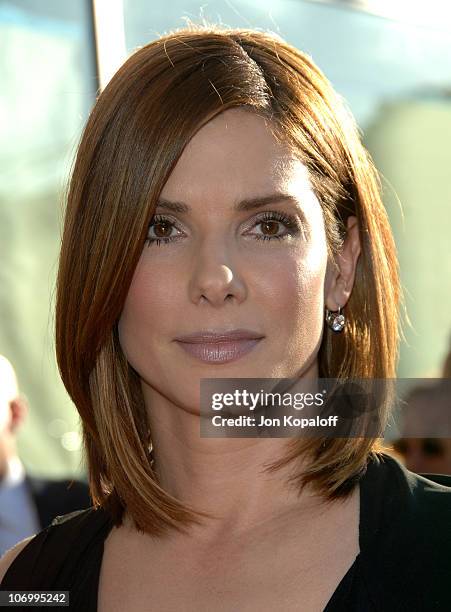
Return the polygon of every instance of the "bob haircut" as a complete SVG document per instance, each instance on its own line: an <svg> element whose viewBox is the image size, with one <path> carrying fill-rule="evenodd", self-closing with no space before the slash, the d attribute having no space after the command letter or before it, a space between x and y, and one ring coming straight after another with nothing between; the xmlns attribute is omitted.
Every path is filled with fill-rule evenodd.
<svg viewBox="0 0 451 612"><path fill-rule="evenodd" d="M210 515L183 504L160 488L149 452L151 434L138 375L126 360L118 340L117 325L160 193L187 143L205 123L226 109L242 107L267 119L275 137L288 146L308 168L312 186L322 206L330 261L343 243L348 215L357 216L362 251L357 264L354 288L346 306L347 326L341 334L335 334L326 326L318 356L320 378L394 378L399 344L398 318L401 293L395 245L381 197L379 177L360 140L359 133L341 98L309 57L274 34L248 29L231 29L214 25L190 26L173 31L137 50L121 67L98 98L83 133L70 180L57 279L55 324L57 360L62 380L81 417L86 461L93 506L106 508L117 527L122 524L125 508L139 531L160 535L174 528L180 531ZM328 501L349 495L371 456L377 459L383 447L379 438L316 438L289 440L287 455L268 466L272 472L302 456L309 458L307 469L293 476L299 488L309 484ZM382 424L389 415L388 401L379 408Z"/></svg>

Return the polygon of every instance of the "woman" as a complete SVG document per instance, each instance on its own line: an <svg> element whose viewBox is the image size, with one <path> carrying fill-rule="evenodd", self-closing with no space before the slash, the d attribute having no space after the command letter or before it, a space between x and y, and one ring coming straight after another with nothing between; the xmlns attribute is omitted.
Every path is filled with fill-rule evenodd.
<svg viewBox="0 0 451 612"><path fill-rule="evenodd" d="M355 610L442 609L448 595L438 587L448 558L451 489L410 473L382 451L379 435L356 438L209 438L199 436L201 378L370 378L394 378L397 355L400 290L395 249L374 168L340 99L310 58L282 40L264 32L206 27L178 30L138 50L125 63L99 97L82 137L70 185L57 283L56 348L61 377L81 416L93 507L58 519L45 531L13 548L3 561L3 589L68 590L73 610ZM380 406L380 423L387 421L387 401Z"/></svg>

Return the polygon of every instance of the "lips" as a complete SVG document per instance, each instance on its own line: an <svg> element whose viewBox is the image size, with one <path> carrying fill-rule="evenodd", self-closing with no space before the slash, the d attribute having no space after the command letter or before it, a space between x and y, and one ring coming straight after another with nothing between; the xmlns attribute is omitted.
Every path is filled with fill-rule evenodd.
<svg viewBox="0 0 451 612"><path fill-rule="evenodd" d="M251 330L243 329L236 329L228 331L200 331L182 336L176 338L176 341L187 343L198 344L241 341L250 340L255 340L263 338L262 334Z"/></svg>
<svg viewBox="0 0 451 612"><path fill-rule="evenodd" d="M217 340L208 342L200 341L196 338L196 342L187 342L177 341L178 345L186 352L194 358L204 362L216 364L227 363L239 359L253 350L260 342L263 338L250 338L238 340Z"/></svg>
<svg viewBox="0 0 451 612"><path fill-rule="evenodd" d="M248 329L234 329L230 330L204 330L195 332L176 338L176 341L181 348L195 359L208 363L227 363L240 358L252 351L264 337L262 334Z"/></svg>

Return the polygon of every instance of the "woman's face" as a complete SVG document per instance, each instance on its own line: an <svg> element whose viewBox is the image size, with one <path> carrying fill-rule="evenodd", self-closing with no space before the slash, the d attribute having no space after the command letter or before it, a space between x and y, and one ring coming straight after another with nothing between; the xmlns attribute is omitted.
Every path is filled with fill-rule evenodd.
<svg viewBox="0 0 451 612"><path fill-rule="evenodd" d="M187 146L162 191L160 201L148 233L151 243L145 245L133 278L119 323L120 342L128 361L141 377L145 396L154 398L160 395L191 412L198 412L200 378L254 378L317 377L317 353L322 339L327 251L325 231L321 207L311 188L305 167L274 139L263 118L242 109L230 109L217 116L199 130ZM188 346L175 339L196 332L222 332L240 328L254 332L262 339L244 343L228 343L222 353L219 345ZM167 203L183 203L184 211L174 212L163 205ZM232 351L252 348L240 356ZM204 357L192 354L196 348Z"/></svg>

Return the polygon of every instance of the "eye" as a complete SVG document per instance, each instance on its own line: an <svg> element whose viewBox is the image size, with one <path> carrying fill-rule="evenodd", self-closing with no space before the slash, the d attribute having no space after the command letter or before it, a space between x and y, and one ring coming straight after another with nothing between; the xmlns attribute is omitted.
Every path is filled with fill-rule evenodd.
<svg viewBox="0 0 451 612"><path fill-rule="evenodd" d="M180 235L172 235L172 231L176 228L176 224L168 218L161 215L155 215L152 220L149 226L149 232L146 238L145 243L150 245L155 243L158 247L162 242L166 244L174 241L181 237Z"/></svg>
<svg viewBox="0 0 451 612"><path fill-rule="evenodd" d="M296 217L275 211L262 213L254 223L252 227L262 226L262 233L250 234L255 240L282 240L300 233L302 229ZM178 229L176 223L162 215L155 215L152 220L149 226L149 231L145 243L149 245L156 244L157 246L170 243L182 238L182 232L174 235L173 231ZM280 230L283 224L285 226L285 230L281 235Z"/></svg>
<svg viewBox="0 0 451 612"><path fill-rule="evenodd" d="M253 227L261 226L262 232L261 234L251 234L256 240L282 240L300 233L301 228L297 219L290 215L273 211L275 212L266 212L259 216ZM286 230L283 234L279 233L282 225L284 225Z"/></svg>

